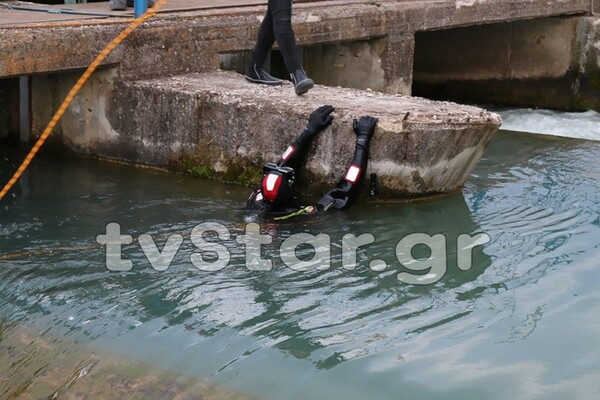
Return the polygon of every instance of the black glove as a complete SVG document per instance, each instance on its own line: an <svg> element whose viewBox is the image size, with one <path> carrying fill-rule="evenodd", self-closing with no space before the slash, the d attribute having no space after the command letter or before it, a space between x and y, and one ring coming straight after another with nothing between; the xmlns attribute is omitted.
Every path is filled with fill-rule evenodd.
<svg viewBox="0 0 600 400"><path fill-rule="evenodd" d="M365 136L369 139L371 138L374 132L375 127L379 119L374 117L368 116L362 116L359 120L355 119L353 121L353 130L357 136Z"/></svg>
<svg viewBox="0 0 600 400"><path fill-rule="evenodd" d="M320 107L313 111L309 117L307 126L305 130L311 134L315 134L320 131L324 129L332 122L333 118L330 114L336 109L330 105L325 105Z"/></svg>

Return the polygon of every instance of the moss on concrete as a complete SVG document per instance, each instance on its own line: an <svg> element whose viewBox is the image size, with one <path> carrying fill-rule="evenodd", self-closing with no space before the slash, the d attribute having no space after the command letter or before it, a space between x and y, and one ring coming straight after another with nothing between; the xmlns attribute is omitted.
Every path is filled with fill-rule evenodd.
<svg viewBox="0 0 600 400"><path fill-rule="evenodd" d="M224 157L221 151L209 143L202 142L197 145L195 150L182 152L179 156L170 160L169 165L170 169L204 179L212 179L230 183L242 184L248 186L255 185L260 180L262 169L262 163L257 165L256 162L240 156L231 158Z"/></svg>
<svg viewBox="0 0 600 400"><path fill-rule="evenodd" d="M199 143L195 150L183 152L176 158L172 158L169 163L169 168L174 171L190 175L199 178L216 180L228 183L235 183L251 187L259 184L262 174L263 160L259 160L260 164L240 156L234 158L224 159L218 151L205 143ZM329 183L323 182L322 178L303 168L296 182L299 191L308 198L314 197L318 198L334 186L334 182ZM215 165L220 165L220 170L215 170Z"/></svg>

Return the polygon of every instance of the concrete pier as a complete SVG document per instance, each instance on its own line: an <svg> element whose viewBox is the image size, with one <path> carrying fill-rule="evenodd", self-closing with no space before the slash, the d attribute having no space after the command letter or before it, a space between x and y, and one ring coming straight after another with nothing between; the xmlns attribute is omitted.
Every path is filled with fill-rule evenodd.
<svg viewBox="0 0 600 400"><path fill-rule="evenodd" d="M66 119L75 125L59 134L61 141L69 146L72 151L147 164L176 166L204 176L247 183L258 183L260 168L265 161L276 161L292 139L304 129L309 113L323 104L332 104L336 108L334 123L315 140L307 162L304 186L316 194L334 184L350 161L355 146L355 136L352 130L352 119L366 114L380 118L371 146L371 170L378 175L381 198L405 198L451 192L462 186L500 125L500 120L497 115L478 108L399 95L391 95L367 91L319 86L303 97L295 96L291 82L278 88L246 83L240 74L229 72L201 73L123 83L116 90L109 107L112 111L108 121L112 127L112 135L107 135L99 129L86 129L71 117ZM80 131L90 132L84 137Z"/></svg>

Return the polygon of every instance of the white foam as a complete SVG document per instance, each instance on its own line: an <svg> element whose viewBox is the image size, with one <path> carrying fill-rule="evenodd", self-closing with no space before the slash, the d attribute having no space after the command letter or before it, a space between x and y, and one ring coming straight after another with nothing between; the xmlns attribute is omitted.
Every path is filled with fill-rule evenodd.
<svg viewBox="0 0 600 400"><path fill-rule="evenodd" d="M506 110L495 110L502 118L502 124L501 129L513 131L535 133L549 135L566 137L600 141L600 113L591 110L583 112L564 112L541 109L508 109Z"/></svg>

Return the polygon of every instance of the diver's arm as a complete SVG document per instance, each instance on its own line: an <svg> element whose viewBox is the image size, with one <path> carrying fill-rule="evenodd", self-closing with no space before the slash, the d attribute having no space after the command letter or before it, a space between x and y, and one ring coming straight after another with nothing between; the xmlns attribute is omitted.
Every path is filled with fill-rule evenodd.
<svg viewBox="0 0 600 400"><path fill-rule="evenodd" d="M317 133L326 128L334 118L330 115L335 109L330 105L324 105L313 111L309 117L307 125L301 134L295 138L293 142L289 145L277 163L277 165L282 166L289 167L294 169L298 168L303 161L308 151L310 144Z"/></svg>
<svg viewBox="0 0 600 400"><path fill-rule="evenodd" d="M247 200L247 205L259 205L270 199L271 195L276 193L269 192L268 184L265 189L265 180L269 172L280 167L286 167L295 170L303 161L308 151L309 146L316 134L326 128L334 118L330 115L335 109L330 105L324 105L312 112L308 119L306 127L303 131L288 147L276 164L270 163L265 164L263 171L262 183L256 188Z"/></svg>
<svg viewBox="0 0 600 400"><path fill-rule="evenodd" d="M368 163L369 144L378 120L377 118L367 116L363 116L357 122L356 118L353 123L353 129L357 136L354 155L349 165L335 187L322 197L317 204L318 211L326 211L332 209L342 209L347 207L358 196Z"/></svg>

